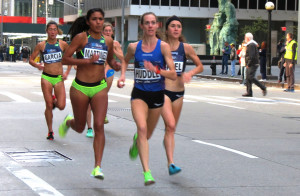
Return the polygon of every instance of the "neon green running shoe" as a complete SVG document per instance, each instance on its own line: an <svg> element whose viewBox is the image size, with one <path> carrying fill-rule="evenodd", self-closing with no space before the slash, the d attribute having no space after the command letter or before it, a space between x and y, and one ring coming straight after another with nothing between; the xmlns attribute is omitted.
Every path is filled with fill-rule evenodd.
<svg viewBox="0 0 300 196"><path fill-rule="evenodd" d="M150 185L155 183L155 179L153 178L151 174L151 170L148 171L143 173L144 175L144 180L145 186Z"/></svg>
<svg viewBox="0 0 300 196"><path fill-rule="evenodd" d="M66 116L64 120L59 127L59 135L62 139L63 138L65 137L67 132L69 128L69 125L68 127L66 123L68 120L72 120L73 118L73 116L69 114L69 115Z"/></svg>
<svg viewBox="0 0 300 196"><path fill-rule="evenodd" d="M95 168L94 168L91 174L92 177L103 180L104 179L104 175L101 168L98 166Z"/></svg>
<svg viewBox="0 0 300 196"><path fill-rule="evenodd" d="M86 137L93 138L94 136L92 127L91 129L90 127L87 131Z"/></svg>
<svg viewBox="0 0 300 196"><path fill-rule="evenodd" d="M108 118L107 117L106 115L104 122L104 124L108 124L109 122Z"/></svg>
<svg viewBox="0 0 300 196"><path fill-rule="evenodd" d="M138 150L137 141L136 142L138 134L136 132L133 138L133 144L130 148L129 151L129 155L131 160L135 160L137 158L138 154Z"/></svg>

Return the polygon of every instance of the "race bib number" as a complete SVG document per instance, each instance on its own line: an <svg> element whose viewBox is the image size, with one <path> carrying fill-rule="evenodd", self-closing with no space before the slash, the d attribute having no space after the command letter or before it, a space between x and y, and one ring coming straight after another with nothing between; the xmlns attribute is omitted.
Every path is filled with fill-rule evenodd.
<svg viewBox="0 0 300 196"><path fill-rule="evenodd" d="M91 55L99 55L99 58L97 62L95 63L100 62L98 63L103 62L103 64L106 60L107 56L107 52L106 50L102 50L96 49L85 48L84 51L84 57L85 59L89 59L93 56Z"/></svg>
<svg viewBox="0 0 300 196"><path fill-rule="evenodd" d="M183 69L183 62L174 62L175 68L176 73L182 73ZM169 70L169 67L167 67L167 70Z"/></svg>
<svg viewBox="0 0 300 196"><path fill-rule="evenodd" d="M147 70L143 68L135 68L135 79L141 82L142 82L146 83L148 80L148 83L152 83L153 82L161 79L161 75Z"/></svg>
<svg viewBox="0 0 300 196"><path fill-rule="evenodd" d="M60 52L55 52L57 53L44 54L44 60L46 63L51 62L51 63L60 61L62 58L62 53Z"/></svg>

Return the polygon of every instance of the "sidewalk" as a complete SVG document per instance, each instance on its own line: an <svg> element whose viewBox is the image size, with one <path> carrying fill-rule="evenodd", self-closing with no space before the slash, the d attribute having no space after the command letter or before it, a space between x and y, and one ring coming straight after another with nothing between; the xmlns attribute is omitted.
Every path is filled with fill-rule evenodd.
<svg viewBox="0 0 300 196"><path fill-rule="evenodd" d="M231 71L230 72L231 68L229 64L228 68L228 75L218 75L221 71L222 67L221 65L217 65L217 69L216 71L217 75L212 75L212 71L211 70L210 65L204 65L204 70L201 74L197 74L196 77L208 79L225 81L230 82L242 82L241 76L239 75L234 77L230 77ZM276 76L276 79L270 80L265 81L267 82L262 82L265 86L269 87L286 88L287 88L287 83L283 84L283 83L278 84L278 82L279 68L276 66L272 66L271 69L272 76ZM300 64L297 64L295 70L295 90L300 90ZM186 70L187 71L194 68L194 66L192 65L187 65ZM128 70L133 71L133 64L129 64L128 69ZM260 70L258 67L256 74L256 76L260 76ZM239 70L239 66L236 66L236 74L237 74Z"/></svg>
<svg viewBox="0 0 300 196"><path fill-rule="evenodd" d="M221 65L217 65L217 72L216 70L217 75L211 75L212 72L210 68L210 65L204 65L204 71L200 74L195 75L200 78L204 78L209 79L226 81L231 82L242 82L241 76L230 77L231 71L230 64L228 67L228 75L218 75L221 71L222 66ZM272 79L265 81L267 82L262 82L265 86L269 87L286 88L287 88L287 84L280 83L279 85L278 81L279 69L277 66L272 66L271 69L272 76L276 76L276 79ZM295 70L295 90L300 90L300 64L297 64ZM260 76L260 68L258 68L256 74L256 76ZM239 66L236 66L236 75L239 70ZM192 66L187 66L187 70L191 69L194 67Z"/></svg>
<svg viewBox="0 0 300 196"><path fill-rule="evenodd" d="M217 69L216 71L217 75L211 75L212 71L211 70L210 65L204 65L204 70L201 74L197 74L196 77L214 80L217 80L231 82L241 82L241 76L230 77L230 71L231 69L229 64L228 71L228 75L218 75L221 71L221 65L217 65ZM287 88L287 85L282 83L278 84L278 79L274 79L272 80L268 80L265 82L261 82L268 87ZM300 64L297 64L295 70L295 90L300 90ZM0 71L1 69L1 65L7 65L12 67L12 69L17 69L13 67L15 66L14 65L28 66L28 68L33 68L27 63L23 63L22 61L19 61L15 62L0 62ZM272 66L271 70L272 76L278 76L279 74L279 70L277 66ZM134 64L130 64L129 63L128 68L129 71L133 71L134 66L132 65ZM194 68L194 66L192 65L187 65L186 70L187 71ZM260 72L259 67L256 73L257 76L260 76ZM236 74L238 71L240 66L236 66Z"/></svg>

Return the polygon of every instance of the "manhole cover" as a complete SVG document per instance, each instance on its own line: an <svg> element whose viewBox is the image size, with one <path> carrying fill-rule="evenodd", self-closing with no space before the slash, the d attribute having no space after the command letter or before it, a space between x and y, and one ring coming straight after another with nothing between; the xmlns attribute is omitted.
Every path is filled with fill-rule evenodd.
<svg viewBox="0 0 300 196"><path fill-rule="evenodd" d="M25 152L5 152L7 155L13 159L18 162L44 162L61 161L72 160L72 159L56 151L29 151Z"/></svg>
<svg viewBox="0 0 300 196"><path fill-rule="evenodd" d="M131 108L108 108L108 111L118 112L123 111L131 111Z"/></svg>

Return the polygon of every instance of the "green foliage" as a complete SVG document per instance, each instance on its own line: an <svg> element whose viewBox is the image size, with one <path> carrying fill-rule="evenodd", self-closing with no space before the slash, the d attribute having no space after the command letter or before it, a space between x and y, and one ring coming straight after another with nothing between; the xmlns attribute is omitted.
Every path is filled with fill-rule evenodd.
<svg viewBox="0 0 300 196"><path fill-rule="evenodd" d="M267 21L263 21L261 17L258 17L256 21L255 21L251 24L245 26L241 28L240 34L241 32L241 37L240 37L242 40L239 41L242 41L244 37L243 36L247 33L249 32L253 34L255 40L259 43L266 40L267 39L268 29L268 23Z"/></svg>

